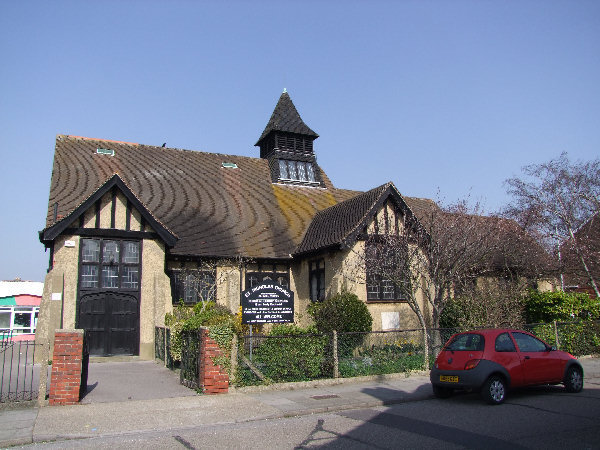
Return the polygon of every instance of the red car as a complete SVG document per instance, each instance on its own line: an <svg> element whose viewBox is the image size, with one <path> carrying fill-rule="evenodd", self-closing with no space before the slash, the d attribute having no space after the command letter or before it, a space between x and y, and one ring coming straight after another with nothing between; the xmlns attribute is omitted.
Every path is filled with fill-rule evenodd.
<svg viewBox="0 0 600 450"><path fill-rule="evenodd" d="M490 404L498 404L503 403L508 388L548 384L563 384L568 392L580 392L583 387L583 370L578 360L569 353L557 350L526 331L503 329L488 329L460 333L452 336L438 356L430 373L430 378L434 394L437 398L447 398L454 390L464 389L480 391L483 399Z"/></svg>

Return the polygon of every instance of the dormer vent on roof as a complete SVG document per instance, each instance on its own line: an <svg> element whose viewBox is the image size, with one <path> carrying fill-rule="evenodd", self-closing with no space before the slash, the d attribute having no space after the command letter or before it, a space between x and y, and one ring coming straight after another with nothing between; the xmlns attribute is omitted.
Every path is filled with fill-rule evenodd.
<svg viewBox="0 0 600 450"><path fill-rule="evenodd" d="M97 148L96 153L102 155L114 156L115 155L115 151L112 149L101 148Z"/></svg>
<svg viewBox="0 0 600 450"><path fill-rule="evenodd" d="M260 149L260 157L268 160L271 171L272 182L312 186L321 186L322 182L314 154L313 141L320 136L304 123L286 90L284 90L279 99L270 119L256 144Z"/></svg>

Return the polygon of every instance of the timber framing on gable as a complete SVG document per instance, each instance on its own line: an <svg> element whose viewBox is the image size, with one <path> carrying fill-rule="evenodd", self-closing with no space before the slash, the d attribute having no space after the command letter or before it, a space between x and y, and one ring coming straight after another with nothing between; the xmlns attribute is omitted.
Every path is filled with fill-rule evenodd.
<svg viewBox="0 0 600 450"><path fill-rule="evenodd" d="M173 247L178 240L178 236L171 231L157 219L153 215L116 173L69 214L51 226L39 232L40 241L47 247L60 235L64 233L85 236L109 236L117 238L160 238L169 247ZM126 230L115 230L116 200L119 190L127 199ZM108 192L111 196L110 228L100 228L100 218L101 200ZM142 226L140 231L130 230L131 218L133 208L140 213ZM95 207L94 228L84 228L85 212ZM147 224L154 232L144 231ZM80 223L78 227L71 226L76 222Z"/></svg>
<svg viewBox="0 0 600 450"><path fill-rule="evenodd" d="M365 238L370 225L373 224L375 234L384 233L389 233L393 227L388 212L390 208L394 213L394 225L396 234L400 231L399 216L403 217L402 227L410 227L416 231L425 231L418 219L391 182L339 203L317 213L307 230L301 243L293 254L295 257L318 252L325 249L338 249L351 247L357 240ZM383 222L380 227L377 217L378 212L383 209Z"/></svg>

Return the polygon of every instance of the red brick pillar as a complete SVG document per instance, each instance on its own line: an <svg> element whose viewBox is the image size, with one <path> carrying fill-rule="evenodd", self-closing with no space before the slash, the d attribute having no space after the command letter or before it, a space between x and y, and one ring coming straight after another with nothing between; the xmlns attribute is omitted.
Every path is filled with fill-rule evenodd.
<svg viewBox="0 0 600 450"><path fill-rule="evenodd" d="M205 394L219 394L228 392L229 380L229 376L225 368L214 363L214 358L227 356L213 339L209 337L207 328L200 331L202 337L201 342L201 352L199 376L201 385Z"/></svg>
<svg viewBox="0 0 600 450"><path fill-rule="evenodd" d="M54 340L54 349L52 362L51 377L49 396L49 405L66 405L77 404L79 400L82 370L84 330L56 330Z"/></svg>

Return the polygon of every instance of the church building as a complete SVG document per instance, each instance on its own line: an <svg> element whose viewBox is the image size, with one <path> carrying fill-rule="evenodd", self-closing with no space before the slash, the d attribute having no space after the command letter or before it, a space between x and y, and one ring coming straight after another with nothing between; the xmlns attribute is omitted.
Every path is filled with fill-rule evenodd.
<svg viewBox="0 0 600 450"><path fill-rule="evenodd" d="M402 294L388 281L356 274L355 256L365 251L365 236L371 233L400 232L408 220L413 224L434 204L431 200L403 197L391 182L365 192L337 189L317 162L318 151L332 152L340 149L317 149L317 135L301 118L288 93L284 91L257 142L256 158L65 135L57 135L45 228L38 234L50 257L41 306L38 338L52 340L54 328L79 328L86 329L91 355L138 355L143 359L153 359L155 327L164 325L165 314L182 301L190 306L201 300L213 300L238 313L241 291L265 281L273 281L294 292L296 322L304 326L308 320L306 306L346 289L354 293L369 306L375 330L413 327L417 323Z"/></svg>

